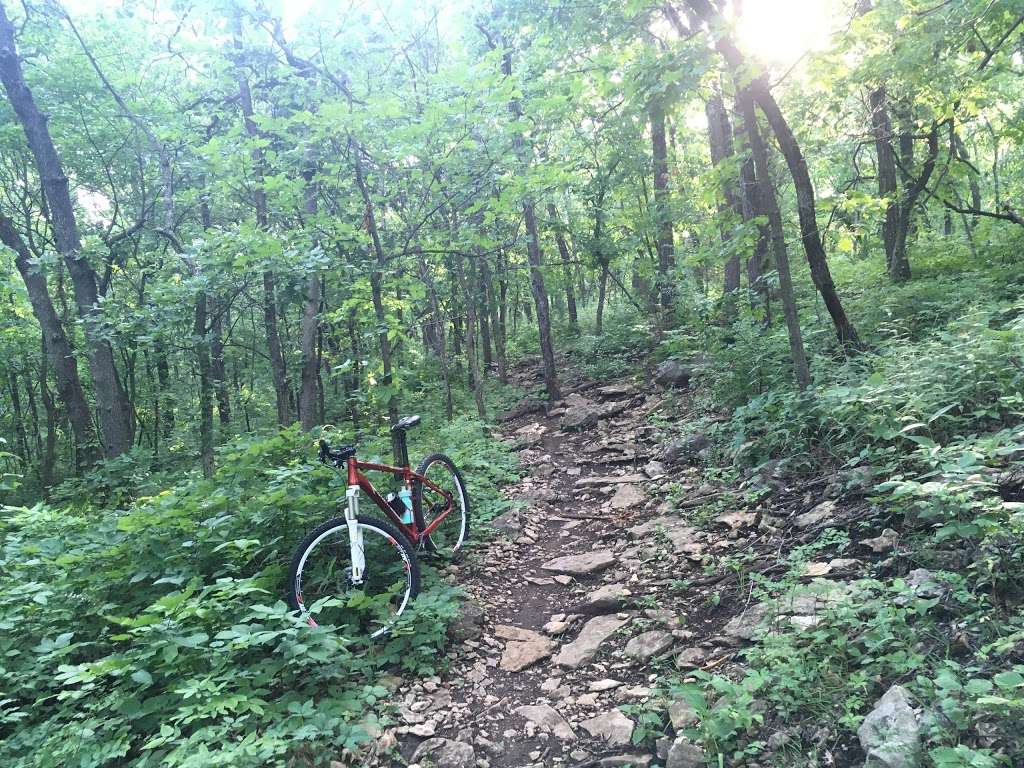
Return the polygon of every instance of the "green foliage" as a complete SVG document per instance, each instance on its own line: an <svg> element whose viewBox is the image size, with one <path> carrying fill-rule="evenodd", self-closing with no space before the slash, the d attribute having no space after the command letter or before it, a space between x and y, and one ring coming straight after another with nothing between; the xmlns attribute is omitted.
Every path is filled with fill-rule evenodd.
<svg viewBox="0 0 1024 768"><path fill-rule="evenodd" d="M456 614L458 591L427 571L425 591L389 637L375 644L361 637L341 638L328 629L312 629L290 614L282 600L284 572L293 549L309 527L333 514L345 480L318 463L309 438L293 429L268 437L245 437L229 443L219 453L220 468L212 480L188 480L118 509L81 503L74 507L5 508L0 519L0 689L0 763L15 766L134 764L174 766L324 764L345 749L359 749L389 716L388 692L377 682L384 671L397 668L415 674L437 673L448 621ZM462 419L420 439L476 462L464 468L479 509L494 509L499 485L512 477L510 462L477 423Z"/></svg>

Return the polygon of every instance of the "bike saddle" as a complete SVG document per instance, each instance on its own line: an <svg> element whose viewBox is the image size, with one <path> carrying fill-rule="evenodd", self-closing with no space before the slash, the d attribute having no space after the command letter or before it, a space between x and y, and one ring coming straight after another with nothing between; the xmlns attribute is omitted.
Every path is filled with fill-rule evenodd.
<svg viewBox="0 0 1024 768"><path fill-rule="evenodd" d="M404 431L416 425L420 422L421 418L419 415L412 415L400 419L391 429L392 432L399 432Z"/></svg>
<svg viewBox="0 0 1024 768"><path fill-rule="evenodd" d="M337 448L331 448L329 444L324 440L320 440L319 445L319 458L322 463L330 463L336 466L342 466L348 459L356 454L356 446L344 446Z"/></svg>

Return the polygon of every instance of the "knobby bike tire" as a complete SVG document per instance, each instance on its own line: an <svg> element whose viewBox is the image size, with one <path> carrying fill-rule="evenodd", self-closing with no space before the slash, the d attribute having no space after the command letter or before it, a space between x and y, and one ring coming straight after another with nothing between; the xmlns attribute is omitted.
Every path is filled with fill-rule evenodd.
<svg viewBox="0 0 1024 768"><path fill-rule="evenodd" d="M427 478L427 473L432 465L440 464L446 467L455 479L457 486L454 490L456 494L456 505L461 497L462 532L457 544L448 552L446 548L437 547L430 537L426 537L425 546L428 552L433 552L448 557L454 557L461 549L468 537L470 528L470 502L468 493L463 479L452 459L441 453L435 453L424 458L416 469L416 474ZM425 519L423 504L424 486L422 482L414 479L413 488L413 511L416 525L422 531L430 521ZM458 509L453 509L452 514L458 513Z"/></svg>
<svg viewBox="0 0 1024 768"><path fill-rule="evenodd" d="M394 614L393 619L397 619L409 604L418 595L420 587L420 571L414 548L400 531L390 523L376 518L361 515L356 518L358 525L383 535L396 550L396 556L402 558L407 566L408 580L408 595L398 611ZM287 601L293 611L306 611L301 596L300 569L308 557L308 552L334 530L343 529L347 536L347 520L343 517L336 517L325 522L310 532L298 546L293 556L289 570L287 585ZM394 620L374 633L371 637L377 637L387 632Z"/></svg>

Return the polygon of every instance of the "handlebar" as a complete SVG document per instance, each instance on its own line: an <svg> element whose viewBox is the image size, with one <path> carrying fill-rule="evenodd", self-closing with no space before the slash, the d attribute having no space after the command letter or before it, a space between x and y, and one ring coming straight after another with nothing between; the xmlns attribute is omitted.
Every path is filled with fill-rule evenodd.
<svg viewBox="0 0 1024 768"><path fill-rule="evenodd" d="M356 446L344 446L337 448L333 448L328 444L326 440L321 439L319 442L319 449L318 456L320 461L326 464L331 464L336 467L342 467L348 459L356 454Z"/></svg>

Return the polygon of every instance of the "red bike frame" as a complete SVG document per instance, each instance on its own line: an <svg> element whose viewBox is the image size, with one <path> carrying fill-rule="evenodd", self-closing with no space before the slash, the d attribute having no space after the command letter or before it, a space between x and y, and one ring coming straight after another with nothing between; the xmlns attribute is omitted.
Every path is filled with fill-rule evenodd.
<svg viewBox="0 0 1024 768"><path fill-rule="evenodd" d="M411 470L410 466L398 467L389 465L361 462L354 456L347 459L348 486L358 486L409 539L412 544L417 545L440 525L453 509L453 496L428 479ZM406 525L391 506L375 488L372 483L360 470L377 471L401 476L406 486L411 492L412 480L417 480L444 497L447 503L446 509L435 519L428 522L423 530L419 529L414 518L412 524Z"/></svg>

